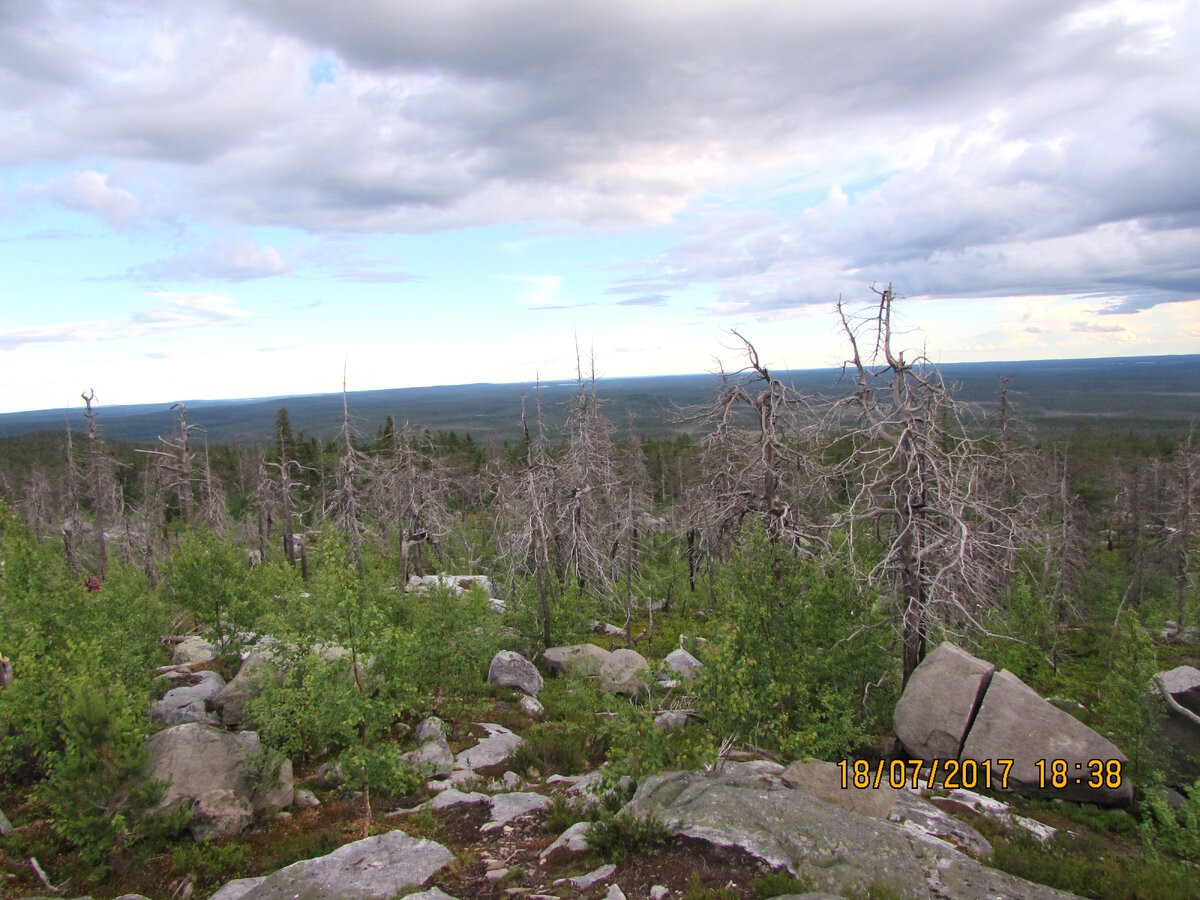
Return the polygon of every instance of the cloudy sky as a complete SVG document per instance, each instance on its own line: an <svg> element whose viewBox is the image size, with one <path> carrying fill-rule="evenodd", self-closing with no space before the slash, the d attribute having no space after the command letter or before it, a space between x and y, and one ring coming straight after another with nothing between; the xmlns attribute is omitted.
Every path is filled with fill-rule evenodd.
<svg viewBox="0 0 1200 900"><path fill-rule="evenodd" d="M895 284L909 341L940 362L1200 353L1200 2L1033 0L783 2L779 0L440 0L420 3L397 0L2 0L0 13L0 411L80 405L79 392L93 387L101 404L340 391L344 366L350 389L562 378L573 373L576 341L604 376L695 372L738 363L729 329L744 332L770 366L800 368L840 364L845 354L832 304L869 302L872 286Z"/></svg>

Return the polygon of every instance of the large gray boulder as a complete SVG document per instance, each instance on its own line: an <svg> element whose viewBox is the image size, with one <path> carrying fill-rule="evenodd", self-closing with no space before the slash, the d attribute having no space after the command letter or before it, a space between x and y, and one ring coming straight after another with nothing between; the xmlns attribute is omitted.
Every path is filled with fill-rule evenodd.
<svg viewBox="0 0 1200 900"><path fill-rule="evenodd" d="M218 672L202 671L194 674L174 679L176 686L167 691L162 698L151 705L151 716L168 725L176 725L191 722L216 725L218 720L208 708L227 683Z"/></svg>
<svg viewBox="0 0 1200 900"><path fill-rule="evenodd" d="M293 794L292 763L276 752L262 746L255 732L230 733L197 723L188 723L165 729L148 739L147 776L167 784L165 795L155 811L171 811L188 802L194 809L204 806L203 821L193 834L234 833L220 829L234 827L233 820L242 818L239 807L224 795L211 793L225 791L247 804L254 813L290 806ZM212 813L218 807L228 810L230 822L221 822Z"/></svg>
<svg viewBox="0 0 1200 900"><path fill-rule="evenodd" d="M617 693L634 696L644 692L649 679L649 664L642 655L633 650L619 649L611 653L609 660L600 668L599 683L601 690L612 693Z"/></svg>
<svg viewBox="0 0 1200 900"><path fill-rule="evenodd" d="M993 665L975 657L953 644L944 642L927 655L912 673L895 710L893 722L895 733L909 753L919 759L957 759L972 718L991 681L995 669Z"/></svg>
<svg viewBox="0 0 1200 900"><path fill-rule="evenodd" d="M347 844L325 856L298 862L281 869L252 885L240 895L240 900L382 900L396 896L408 888L422 884L454 859L454 854L440 843L410 837L402 831L397 830Z"/></svg>
<svg viewBox="0 0 1200 900"><path fill-rule="evenodd" d="M535 696L543 689L543 679L533 664L518 653L504 650L496 653L491 662L487 678L488 685L516 688L529 695Z"/></svg>
<svg viewBox="0 0 1200 900"><path fill-rule="evenodd" d="M1011 759L1013 763L1008 773L1008 788L1027 796L1045 796L1080 802L1107 804L1126 804L1132 799L1132 785L1127 771L1119 787L1090 787L1087 783L1093 772L1087 765L1091 760L1128 762L1125 755L1112 743L1073 717L1048 702L1011 672L1004 670L993 676L977 715L962 749L962 758L980 761ZM1057 790L1049 783L1053 760L1064 760L1068 766L1066 787ZM993 782L1004 771L993 763ZM1044 787L1037 763L1044 760Z"/></svg>
<svg viewBox="0 0 1200 900"><path fill-rule="evenodd" d="M599 675L601 669L611 656L610 652L596 645L588 643L546 649L542 654L542 658L550 672L555 674L576 675L594 677Z"/></svg>

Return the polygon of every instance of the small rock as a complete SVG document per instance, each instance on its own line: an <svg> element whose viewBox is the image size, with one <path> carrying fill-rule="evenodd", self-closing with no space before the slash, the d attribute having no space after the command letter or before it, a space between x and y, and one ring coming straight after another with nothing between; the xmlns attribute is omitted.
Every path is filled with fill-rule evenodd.
<svg viewBox="0 0 1200 900"><path fill-rule="evenodd" d="M237 835L249 824L253 817L253 811L248 801L230 789L213 789L205 792L199 796L191 811L189 828L195 840L201 842L217 838Z"/></svg>
<svg viewBox="0 0 1200 900"><path fill-rule="evenodd" d="M677 711L668 711L660 714L654 720L654 724L657 728L669 730L682 727L686 725L688 717L685 712Z"/></svg>
<svg viewBox="0 0 1200 900"><path fill-rule="evenodd" d="M584 852L588 849L587 836L591 829L591 823L586 821L580 821L566 829L554 842L541 852L540 856L543 860L547 858L556 850L563 849L572 853Z"/></svg>
<svg viewBox="0 0 1200 900"><path fill-rule="evenodd" d="M496 869L491 869L485 873L485 878L491 881L497 881L502 879L509 874L509 868L498 868Z"/></svg>
<svg viewBox="0 0 1200 900"><path fill-rule="evenodd" d="M320 807L320 802L316 796L310 791L306 789L300 789L296 791L293 802L294 806L299 809L310 809Z"/></svg>
<svg viewBox="0 0 1200 900"><path fill-rule="evenodd" d="M653 885L650 890L650 900L664 900L668 897L670 892L666 887L659 885Z"/></svg>
<svg viewBox="0 0 1200 900"><path fill-rule="evenodd" d="M532 812L543 808L549 804L549 798L543 795L531 792L516 792L497 795L491 798L492 804L492 819L483 825L480 830L484 832L493 830L515 819Z"/></svg>
<svg viewBox="0 0 1200 900"><path fill-rule="evenodd" d="M198 636L192 636L176 645L172 655L172 664L177 665L190 665L212 661L216 656L216 648L213 644Z"/></svg>
<svg viewBox="0 0 1200 900"><path fill-rule="evenodd" d="M593 885L610 877L615 873L617 867L613 864L607 864L586 874L561 880L557 883L564 881L569 881L572 885L581 890L585 890Z"/></svg>
<svg viewBox="0 0 1200 900"><path fill-rule="evenodd" d="M519 703L522 710L529 718L540 719L544 714L544 707L536 698L526 694L522 694Z"/></svg>
<svg viewBox="0 0 1200 900"><path fill-rule="evenodd" d="M340 786L345 780L340 764L328 763L324 763L317 769L316 782L318 786L324 789L330 789Z"/></svg>
<svg viewBox="0 0 1200 900"><path fill-rule="evenodd" d="M0 837L5 836L13 830L13 826L1 809L0 812Z"/></svg>
<svg viewBox="0 0 1200 900"><path fill-rule="evenodd" d="M614 884L609 886L608 890L605 896L604 900L627 900L626 896L618 885Z"/></svg>
<svg viewBox="0 0 1200 900"><path fill-rule="evenodd" d="M662 662L665 669L687 679L693 679L703 666L699 660L686 650L678 648L666 656Z"/></svg>
<svg viewBox="0 0 1200 900"><path fill-rule="evenodd" d="M433 740L447 741L444 722L439 717L431 716L422 720L415 729L414 736L419 743L424 743Z"/></svg>
<svg viewBox="0 0 1200 900"><path fill-rule="evenodd" d="M491 798L480 792L465 793L453 788L449 788L439 793L429 804L434 809L442 809L454 805L482 802L489 802Z"/></svg>

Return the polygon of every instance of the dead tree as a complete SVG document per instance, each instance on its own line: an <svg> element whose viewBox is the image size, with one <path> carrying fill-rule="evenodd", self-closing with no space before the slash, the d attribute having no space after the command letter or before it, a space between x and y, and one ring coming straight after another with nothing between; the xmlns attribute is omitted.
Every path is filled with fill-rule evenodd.
<svg viewBox="0 0 1200 900"><path fill-rule="evenodd" d="M815 523L824 504L818 456L811 451L819 420L809 399L772 375L749 340L735 331L748 363L732 375L721 369L721 386L712 405L685 413L685 421L695 422L706 434L701 441L701 478L686 494L684 502L688 542L689 577L694 586L696 561L701 552L710 560L724 558L747 517L759 523L770 542L783 542L795 552L808 552L822 541Z"/></svg>
<svg viewBox="0 0 1200 900"><path fill-rule="evenodd" d="M328 499L325 514L339 525L348 536L356 565L361 565L361 547L364 530L362 492L367 473L367 464L365 456L355 445L356 433L351 424L348 409L346 376L344 371L343 386L343 417L338 439L341 451L337 463L333 489Z"/></svg>
<svg viewBox="0 0 1200 900"><path fill-rule="evenodd" d="M172 405L169 409L178 410L178 427L169 437L158 437L163 450L137 450L151 457L156 476L153 486L155 494L165 506L172 493L178 502L179 514L185 525L189 526L194 523L194 452L191 447L191 433L196 427L187 423L185 403L179 402ZM166 519L164 515L162 527L166 528ZM166 539L164 534L164 552Z"/></svg>
<svg viewBox="0 0 1200 900"><path fill-rule="evenodd" d="M411 565L419 576L424 575L423 558L425 546L437 550L451 531L452 514L446 502L451 480L427 430L420 437L413 434L407 424L397 431L390 418L375 455L365 461L367 481L365 503L382 541L397 541L400 555L399 570L402 584L407 584Z"/></svg>
<svg viewBox="0 0 1200 900"><path fill-rule="evenodd" d="M855 392L833 404L829 428L849 428L849 451L832 472L851 491L846 507L831 523L844 531L852 548L860 538L880 535L878 560L864 573L870 582L885 584L894 594L895 624L902 643L903 674L905 682L924 656L928 637L936 630L953 635L986 633L981 614L998 601L1019 532L1017 509L985 489L1001 460L980 436L972 433L936 367L921 353L911 360L895 349L892 288L876 291L878 302L867 315L851 316L838 301L838 311L852 354L846 364L855 378Z"/></svg>

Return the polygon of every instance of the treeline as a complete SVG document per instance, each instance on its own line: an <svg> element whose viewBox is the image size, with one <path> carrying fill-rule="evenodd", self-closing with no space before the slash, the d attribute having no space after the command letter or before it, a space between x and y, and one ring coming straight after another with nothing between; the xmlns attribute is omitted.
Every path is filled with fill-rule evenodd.
<svg viewBox="0 0 1200 900"><path fill-rule="evenodd" d="M683 414L692 434L649 441L606 420L597 384L581 371L564 430L552 434L544 425L537 391L522 399L522 439L484 446L465 436L384 421L372 435L355 431L347 410L338 437L324 441L293 431L286 408L278 411L272 445L208 445L178 404L176 428L151 447L105 442L100 411L89 408L86 431L8 439L0 452L0 491L37 537L59 541L68 566L79 578L104 575L114 554L157 583L180 535L199 528L229 539L259 562L282 558L303 573L329 530L344 533L357 560L368 548L392 561L399 584L428 571L459 569L488 573L506 592L535 591L544 643L552 641L557 610L589 598L626 614L687 592L691 603L718 604L713 570L752 529L799 558L821 559L843 552L860 582L881 590L887 601L905 679L932 640L945 633L970 642L1007 627L1016 586L1036 596L1043 627L1040 650L1053 662L1061 627L1102 610L1113 617L1148 606L1184 625L1195 620L1197 449L1193 436L1106 435L1082 424L1068 440L1043 445L1011 416L1002 380L995 412L984 419L957 402L926 359L907 360L892 350L890 292L881 292L878 307L862 319L842 314L855 379L843 397L802 396L763 367L748 341L743 370L725 375L711 403ZM652 579L644 573L647 560L669 558L677 563L677 577Z"/></svg>

